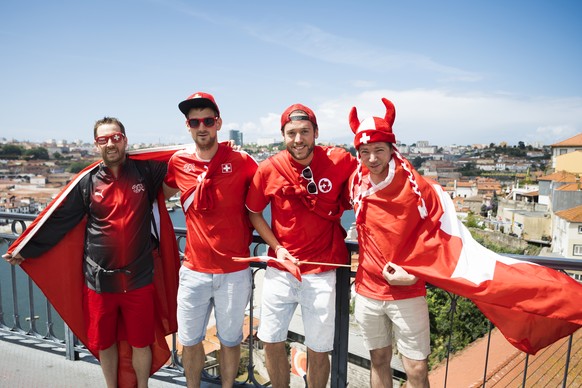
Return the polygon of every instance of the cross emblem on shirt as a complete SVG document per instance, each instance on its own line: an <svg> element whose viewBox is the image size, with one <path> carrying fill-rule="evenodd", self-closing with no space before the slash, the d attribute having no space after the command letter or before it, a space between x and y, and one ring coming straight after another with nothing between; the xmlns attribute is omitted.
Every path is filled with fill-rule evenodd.
<svg viewBox="0 0 582 388"><path fill-rule="evenodd" d="M225 163L223 164L222 165L222 173L231 173L232 171L232 167L231 163Z"/></svg>
<svg viewBox="0 0 582 388"><path fill-rule="evenodd" d="M369 137L365 132L361 135L360 139L360 143L367 144L370 139L370 135Z"/></svg>

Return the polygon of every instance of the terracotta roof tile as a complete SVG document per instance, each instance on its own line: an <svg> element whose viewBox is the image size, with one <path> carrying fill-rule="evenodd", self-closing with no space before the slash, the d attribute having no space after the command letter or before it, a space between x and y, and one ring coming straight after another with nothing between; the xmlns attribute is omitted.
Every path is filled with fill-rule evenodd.
<svg viewBox="0 0 582 388"><path fill-rule="evenodd" d="M556 212L555 215L569 222L582 223L582 205L576 207Z"/></svg>
<svg viewBox="0 0 582 388"><path fill-rule="evenodd" d="M572 137L557 143L551 145L551 147L568 146L582 146L582 133L581 133Z"/></svg>
<svg viewBox="0 0 582 388"><path fill-rule="evenodd" d="M581 183L568 183L556 188L556 191L580 191L582 187L580 184Z"/></svg>
<svg viewBox="0 0 582 388"><path fill-rule="evenodd" d="M538 178L538 180L546 181L567 182L572 182L572 183L576 182L576 175L565 171L558 171L542 177Z"/></svg>
<svg viewBox="0 0 582 388"><path fill-rule="evenodd" d="M491 334L490 353L487 362L486 387L522 387L526 354L519 351L507 342L498 330L494 329ZM526 385L530 387L561 387L564 374L569 337L566 337L540 351L534 356L530 355L528 359ZM448 365L447 386L454 387L483 387L483 378L487 345L487 336L479 339L462 351L452 356ZM567 381L568 387L582 387L582 330L578 330L573 336ZM432 370L429 375L430 385L436 387L444 387L444 375L446 371L446 359L440 365Z"/></svg>

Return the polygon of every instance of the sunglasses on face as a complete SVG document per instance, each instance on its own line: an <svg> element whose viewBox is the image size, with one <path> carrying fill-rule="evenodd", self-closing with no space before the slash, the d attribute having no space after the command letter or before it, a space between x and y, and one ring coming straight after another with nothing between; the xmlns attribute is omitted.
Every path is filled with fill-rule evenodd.
<svg viewBox="0 0 582 388"><path fill-rule="evenodd" d="M308 181L307 188L308 193L311 194L316 194L318 193L318 189L313 177L313 174L311 169L310 166L306 166L301 172L301 176Z"/></svg>
<svg viewBox="0 0 582 388"><path fill-rule="evenodd" d="M203 125L208 128L213 127L218 119L218 117L207 117L205 118L192 118L187 120L187 125L191 128L198 128L201 124L205 124Z"/></svg>
<svg viewBox="0 0 582 388"><path fill-rule="evenodd" d="M103 136L99 136L95 138L95 142L99 145L107 145L110 139L111 139L114 144L120 143L125 137L126 136L122 133L120 132L116 132L111 134Z"/></svg>

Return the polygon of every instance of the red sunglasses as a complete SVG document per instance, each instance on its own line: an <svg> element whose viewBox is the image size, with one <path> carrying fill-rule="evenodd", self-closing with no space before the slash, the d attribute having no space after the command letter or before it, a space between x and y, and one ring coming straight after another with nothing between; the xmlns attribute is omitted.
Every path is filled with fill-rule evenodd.
<svg viewBox="0 0 582 388"><path fill-rule="evenodd" d="M217 115L216 117L197 118L193 118L186 120L187 125L191 128L195 129L199 127L201 123L203 123L205 127L209 128L214 126L216 122L218 119Z"/></svg>
<svg viewBox="0 0 582 388"><path fill-rule="evenodd" d="M120 143L125 137L126 136L122 133L120 132L116 132L109 135L101 136L95 138L96 143L99 145L107 145L110 139L111 139L114 144Z"/></svg>

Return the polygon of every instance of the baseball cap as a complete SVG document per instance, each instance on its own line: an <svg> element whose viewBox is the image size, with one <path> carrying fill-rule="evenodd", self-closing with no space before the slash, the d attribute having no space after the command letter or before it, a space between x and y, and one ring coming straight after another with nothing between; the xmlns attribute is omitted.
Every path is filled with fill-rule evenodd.
<svg viewBox="0 0 582 388"><path fill-rule="evenodd" d="M214 98L211 94L203 92L196 92L190 96L185 100L179 103L178 107L183 114L187 116L190 109L195 108L211 108L216 111L218 116L220 116L219 110Z"/></svg>
<svg viewBox="0 0 582 388"><path fill-rule="evenodd" d="M302 120L306 120L311 121L317 129L317 123L315 115L311 109L301 104L293 104L286 109L283 113L281 117L281 131L287 123L291 121ZM301 115L297 114L292 116L291 118L291 114L295 111L303 111L307 115Z"/></svg>

